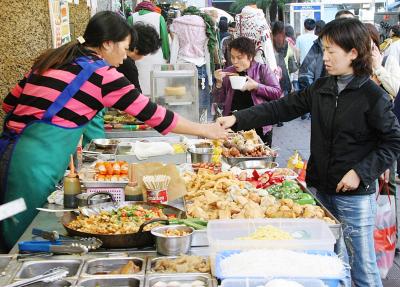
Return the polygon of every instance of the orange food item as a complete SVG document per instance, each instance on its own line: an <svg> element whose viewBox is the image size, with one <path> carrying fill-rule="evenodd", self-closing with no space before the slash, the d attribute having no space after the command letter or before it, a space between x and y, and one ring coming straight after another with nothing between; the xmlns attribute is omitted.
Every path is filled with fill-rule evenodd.
<svg viewBox="0 0 400 287"><path fill-rule="evenodd" d="M117 162L113 164L113 174L115 175L119 175L121 171L121 167L119 163Z"/></svg>
<svg viewBox="0 0 400 287"><path fill-rule="evenodd" d="M123 162L121 165L120 175L121 174L128 174L128 168L129 166L127 162Z"/></svg>
<svg viewBox="0 0 400 287"><path fill-rule="evenodd" d="M103 164L105 163L100 163L98 166L99 173L102 175L106 175L107 174L107 170L105 165Z"/></svg>

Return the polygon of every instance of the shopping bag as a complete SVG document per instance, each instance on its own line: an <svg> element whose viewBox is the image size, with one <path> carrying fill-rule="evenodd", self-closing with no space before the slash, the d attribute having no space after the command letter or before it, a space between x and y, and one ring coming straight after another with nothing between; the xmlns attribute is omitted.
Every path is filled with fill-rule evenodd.
<svg viewBox="0 0 400 287"><path fill-rule="evenodd" d="M389 189L388 184L383 181L379 181L379 190L376 197L377 203L377 211L375 223L374 237L376 258L377 258L377 263L380 273L381 278L385 278L393 265L395 253L396 242L397 240L396 235L397 231L396 222L395 197L389 193ZM383 188L387 194L381 195L380 194Z"/></svg>

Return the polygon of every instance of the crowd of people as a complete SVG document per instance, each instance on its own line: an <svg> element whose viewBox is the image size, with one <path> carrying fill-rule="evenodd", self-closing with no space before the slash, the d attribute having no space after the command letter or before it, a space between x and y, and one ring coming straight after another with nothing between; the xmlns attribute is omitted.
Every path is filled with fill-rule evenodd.
<svg viewBox="0 0 400 287"><path fill-rule="evenodd" d="M8 114L0 140L0 204L23 196L29 209L15 218L1 223L1 241L9 247L13 245L63 175L71 153L73 153L82 133L89 140L102 132L102 126L97 122L104 107L113 107L133 115L163 134L173 132L215 139L225 137L228 129L243 130L254 129L266 144L272 145L272 125L279 125L299 117L311 119L311 154L307 168L306 183L322 202L343 224L343 236L335 249L349 264L351 269L345 286L382 286L375 255L373 234L376 210L375 181L388 169L392 175L392 192L396 193L395 177L400 146L400 127L397 119L396 108L400 85L400 43L399 26L392 26L391 37L380 44L379 34L374 25L361 23L350 11L339 11L334 20L328 23L307 18L304 22L304 33L297 37L292 27L280 21L269 24L263 12L253 3L245 6L233 23L190 6L168 24L152 1L144 1L137 6L133 14L126 19L115 13L107 11L98 13L91 18L83 36L72 42L45 52L36 59L31 69L6 97L2 108ZM211 119L210 113L222 114L212 124L192 122L149 100L150 88L150 72L154 64L192 63L198 69L200 112L204 121ZM242 89L233 88L230 76L247 77Z"/></svg>

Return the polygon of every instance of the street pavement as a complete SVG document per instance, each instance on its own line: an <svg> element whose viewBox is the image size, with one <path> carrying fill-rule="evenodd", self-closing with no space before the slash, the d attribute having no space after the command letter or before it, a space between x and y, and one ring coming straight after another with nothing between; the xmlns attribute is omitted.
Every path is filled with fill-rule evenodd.
<svg viewBox="0 0 400 287"><path fill-rule="evenodd" d="M309 148L310 144L310 127L311 119L302 120L299 118L285 124L281 127L274 126L273 133L272 147L279 147L279 156L277 161L281 167L286 166L288 158L297 150L298 150L302 157L307 160L310 154ZM400 257L397 253L394 264L387 277L383 282L384 287L400 287Z"/></svg>

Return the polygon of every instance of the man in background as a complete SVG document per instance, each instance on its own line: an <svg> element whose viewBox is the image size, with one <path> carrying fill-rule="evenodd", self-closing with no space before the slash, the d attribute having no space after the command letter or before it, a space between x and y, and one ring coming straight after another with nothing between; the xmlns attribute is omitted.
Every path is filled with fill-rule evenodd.
<svg viewBox="0 0 400 287"><path fill-rule="evenodd" d="M301 64L308 53L313 44L313 43L317 38L318 37L314 34L315 26L316 28L316 23L314 19L306 19L304 22L304 33L296 38L296 47L299 49L300 53L300 64Z"/></svg>

